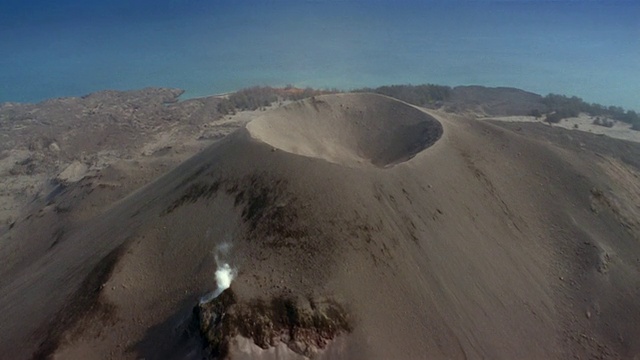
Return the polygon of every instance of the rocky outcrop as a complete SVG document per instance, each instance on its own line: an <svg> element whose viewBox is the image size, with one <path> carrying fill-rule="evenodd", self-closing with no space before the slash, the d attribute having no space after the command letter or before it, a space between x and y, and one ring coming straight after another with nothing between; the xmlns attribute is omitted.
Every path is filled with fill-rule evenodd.
<svg viewBox="0 0 640 360"><path fill-rule="evenodd" d="M194 315L212 356L216 358L226 358L230 352L243 351L235 348L243 344L238 339L249 339L259 347L266 350L286 346L290 351L303 357L310 357L322 352L335 338L352 330L351 320L342 305L331 299L297 299L282 297L277 297L270 299L252 299L248 301L240 301L231 289L227 289L221 295L209 302L200 304L194 308Z"/></svg>

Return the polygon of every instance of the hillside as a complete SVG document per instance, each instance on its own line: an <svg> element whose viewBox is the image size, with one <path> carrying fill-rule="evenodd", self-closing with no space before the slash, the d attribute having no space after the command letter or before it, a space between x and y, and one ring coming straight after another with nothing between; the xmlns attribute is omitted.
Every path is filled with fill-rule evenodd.
<svg viewBox="0 0 640 360"><path fill-rule="evenodd" d="M239 333L227 342L227 351L237 356L299 358L311 351L318 358L372 359L407 358L632 358L640 353L640 306L636 300L640 295L640 208L639 169L612 153L595 153L594 147L618 141L599 136L575 149L552 139L450 113L417 108L390 98L371 94L320 95L261 113L245 127L213 144L163 176L91 216L80 216L83 209L71 200L91 179L84 179L62 192L49 194L47 203L33 214L20 219L2 234L0 256L0 351L6 358L199 358L205 354L203 334L192 324L200 298L216 288L216 273L225 263L236 271L223 307L236 316ZM243 327L242 313L281 317L279 304L298 313L308 306L343 324L329 333L303 326L303 322L272 321L298 327L305 336L279 333L277 340L262 340ZM640 152L637 144L629 143L629 151ZM52 237L52 227L63 229Z"/></svg>

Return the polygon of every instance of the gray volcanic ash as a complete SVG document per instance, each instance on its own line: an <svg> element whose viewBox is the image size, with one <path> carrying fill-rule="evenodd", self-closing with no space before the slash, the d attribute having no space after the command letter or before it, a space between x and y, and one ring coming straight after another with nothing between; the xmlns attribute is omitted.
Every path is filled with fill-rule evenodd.
<svg viewBox="0 0 640 360"><path fill-rule="evenodd" d="M268 112L91 219L66 229L58 245L11 268L0 281L0 348L3 357L55 356L61 358L178 358L203 356L193 339L220 339L219 334L239 334L225 342L230 354L263 358L326 358L363 359L474 358L562 359L571 357L632 358L640 353L640 248L639 169L614 156L593 153L586 141L583 147L525 137L521 132L447 113L421 109L387 97L370 94L343 94L312 97ZM196 308L228 301L203 321L224 313L235 321L209 323L210 332L187 326ZM229 238L233 234L233 261L215 261L216 249ZM198 301L212 290L215 271L220 273L218 289L231 286L211 302ZM21 256L19 246L13 252L2 257ZM615 139L593 139L613 145ZM236 329L229 333L217 331L226 327ZM23 229L19 224L7 234ZM240 269L231 283L234 268Z"/></svg>

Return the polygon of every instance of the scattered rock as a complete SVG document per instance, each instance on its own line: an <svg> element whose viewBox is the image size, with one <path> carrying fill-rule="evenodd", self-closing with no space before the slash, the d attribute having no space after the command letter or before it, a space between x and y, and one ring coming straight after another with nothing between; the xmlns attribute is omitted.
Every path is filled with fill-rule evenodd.
<svg viewBox="0 0 640 360"><path fill-rule="evenodd" d="M57 176L56 180L61 183L73 183L77 182L81 180L86 176L88 171L88 167L84 164L78 161L74 161L69 165Z"/></svg>
<svg viewBox="0 0 640 360"><path fill-rule="evenodd" d="M48 148L49 148L50 151L55 152L59 152L60 150L60 148L57 143L54 142L50 144Z"/></svg>
<svg viewBox="0 0 640 360"><path fill-rule="evenodd" d="M234 340L239 336L252 340L261 349L268 349L284 345L297 354L309 357L320 352L339 335L350 332L352 328L348 314L340 304L330 299L314 300L305 300L282 297L276 297L269 300L255 299L248 301L239 301L231 289L227 289L221 295L209 302L200 304L194 308L194 314L199 324L200 331L210 348L211 353L214 357L225 358L229 352Z"/></svg>

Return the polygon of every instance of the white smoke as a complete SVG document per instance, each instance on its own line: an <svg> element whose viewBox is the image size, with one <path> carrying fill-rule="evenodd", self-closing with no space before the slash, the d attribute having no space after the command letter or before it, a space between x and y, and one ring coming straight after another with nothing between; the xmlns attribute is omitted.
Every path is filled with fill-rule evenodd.
<svg viewBox="0 0 640 360"><path fill-rule="evenodd" d="M221 261L221 257L225 259L228 255L231 248L231 244L226 242L216 246L215 262L219 264L215 273L216 284L217 288L200 299L201 304L209 302L219 296L222 292L230 287L231 283L237 274L237 270L231 267L228 262Z"/></svg>
<svg viewBox="0 0 640 360"><path fill-rule="evenodd" d="M216 281L218 288L223 291L230 287L231 282L235 276L235 271L231 269L230 265L226 263L222 265L224 266L218 268L215 273Z"/></svg>

